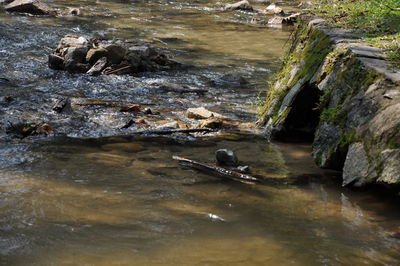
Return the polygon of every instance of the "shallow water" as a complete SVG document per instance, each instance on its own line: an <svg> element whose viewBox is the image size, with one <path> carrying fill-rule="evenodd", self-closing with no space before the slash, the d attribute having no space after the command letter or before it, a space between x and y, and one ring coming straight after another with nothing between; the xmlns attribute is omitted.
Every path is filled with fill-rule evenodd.
<svg viewBox="0 0 400 266"><path fill-rule="evenodd" d="M108 127L94 126L66 131L68 137L41 138L0 143L0 264L8 265L397 265L400 258L398 199L379 192L352 191L340 187L340 173L317 169L311 159L309 144L269 143L255 136L223 135L199 138L151 138L147 137L71 138L105 136L116 134ZM10 78L12 85L1 85L2 95L14 95L16 104L2 104L1 113L3 122L13 116L52 121L57 118L47 107L60 95L156 103L160 110L169 109L168 119L182 119L185 108L202 105L235 119L251 122L255 119L257 91L265 86L265 80L275 71L290 31L249 25L250 14L241 12L216 13L212 1L160 1L47 1L52 5L62 9L68 6L83 6L84 17L37 18L14 16L0 12L0 41L1 77ZM195 66L184 70L158 73L146 73L141 76L117 76L87 77L49 70L46 65L46 58L62 36L72 32L79 35L107 38L140 39L164 49L177 60ZM228 147L236 152L242 164L249 165L253 174L262 180L260 184L250 185L229 181L181 166L172 159L172 154L212 163L214 150ZM210 90L206 95L177 95L173 93L160 94L150 89L153 84L167 82ZM250 80L250 86L242 87L210 85L212 81L227 73L238 73ZM113 110L103 114L93 110L81 118L97 125L113 123ZM42 104L43 113L36 110Z"/></svg>

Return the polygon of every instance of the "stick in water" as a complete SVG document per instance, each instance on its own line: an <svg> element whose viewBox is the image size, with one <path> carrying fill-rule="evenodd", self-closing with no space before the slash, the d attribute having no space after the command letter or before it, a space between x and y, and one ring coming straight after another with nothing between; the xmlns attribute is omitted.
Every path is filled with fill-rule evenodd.
<svg viewBox="0 0 400 266"><path fill-rule="evenodd" d="M255 184L255 182L259 181L257 178L238 172L228 169L209 164L204 163L177 156L173 156L172 158L187 166L195 168L201 170L207 170L217 174L217 175L237 181L248 184Z"/></svg>

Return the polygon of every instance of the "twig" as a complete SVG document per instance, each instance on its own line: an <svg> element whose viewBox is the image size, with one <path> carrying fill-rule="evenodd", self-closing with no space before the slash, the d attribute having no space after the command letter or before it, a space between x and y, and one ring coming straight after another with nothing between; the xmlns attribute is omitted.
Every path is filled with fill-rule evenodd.
<svg viewBox="0 0 400 266"><path fill-rule="evenodd" d="M103 71L103 74L108 75L118 72L122 70L128 69L132 67L130 66L124 66L126 67L122 67L118 69L108 71L106 70Z"/></svg>
<svg viewBox="0 0 400 266"><path fill-rule="evenodd" d="M201 170L205 170L210 171L219 176L247 184L254 184L258 181L259 181L257 178L238 172L224 168L213 165L200 162L181 157L177 156L176 156L171 157L175 160L176 160L182 164Z"/></svg>

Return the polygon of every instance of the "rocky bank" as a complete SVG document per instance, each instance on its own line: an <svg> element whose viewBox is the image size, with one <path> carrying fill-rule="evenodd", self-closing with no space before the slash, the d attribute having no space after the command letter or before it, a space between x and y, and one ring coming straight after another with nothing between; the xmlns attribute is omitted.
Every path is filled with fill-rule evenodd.
<svg viewBox="0 0 400 266"><path fill-rule="evenodd" d="M331 28L322 19L306 20L305 18L293 35L291 48L280 72L276 75L275 80L268 92L262 115L259 124L265 128L265 134L271 139L308 139L313 141L313 156L319 167L343 170L343 185L387 184L392 186L400 183L400 69L393 69L385 58L384 51L370 46L352 32Z"/></svg>

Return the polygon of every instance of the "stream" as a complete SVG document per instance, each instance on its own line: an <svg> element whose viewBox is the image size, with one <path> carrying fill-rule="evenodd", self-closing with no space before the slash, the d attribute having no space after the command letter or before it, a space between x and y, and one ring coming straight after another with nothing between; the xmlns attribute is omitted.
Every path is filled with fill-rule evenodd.
<svg viewBox="0 0 400 266"><path fill-rule="evenodd" d="M35 17L9 14L0 9L0 177L0 265L398 265L400 258L400 217L398 197L380 189L350 189L341 187L341 173L317 168L312 160L310 143L296 143L268 142L256 133L254 122L257 118L257 103L268 78L277 70L292 29L249 24L253 14L246 12L219 12L211 0L182 1L108 0L48 0L49 5L62 11L70 7L82 8L83 16ZM66 33L108 40L138 40L150 44L187 67L182 69L130 75L104 75L95 77L52 70L47 67L47 57ZM122 113L112 108L91 107L77 113L74 119L56 113L50 108L59 97L72 97L145 103L161 114L152 117L155 125L177 121L191 125L197 122L185 117L185 109L202 106L241 123L245 133L227 133L186 136L134 136L131 129L120 128L136 114ZM260 178L260 183L252 185L226 180L179 165L171 156L176 155L204 162L214 162L214 152L222 147L235 151L242 165L249 165L252 174ZM47 137L35 136L23 139L10 138L4 129L7 125L20 121L44 121L63 133ZM205 94L164 92L155 89L159 84L207 90ZM245 85L223 81L225 75L241 76L247 81ZM296 9L290 1L283 8Z"/></svg>

